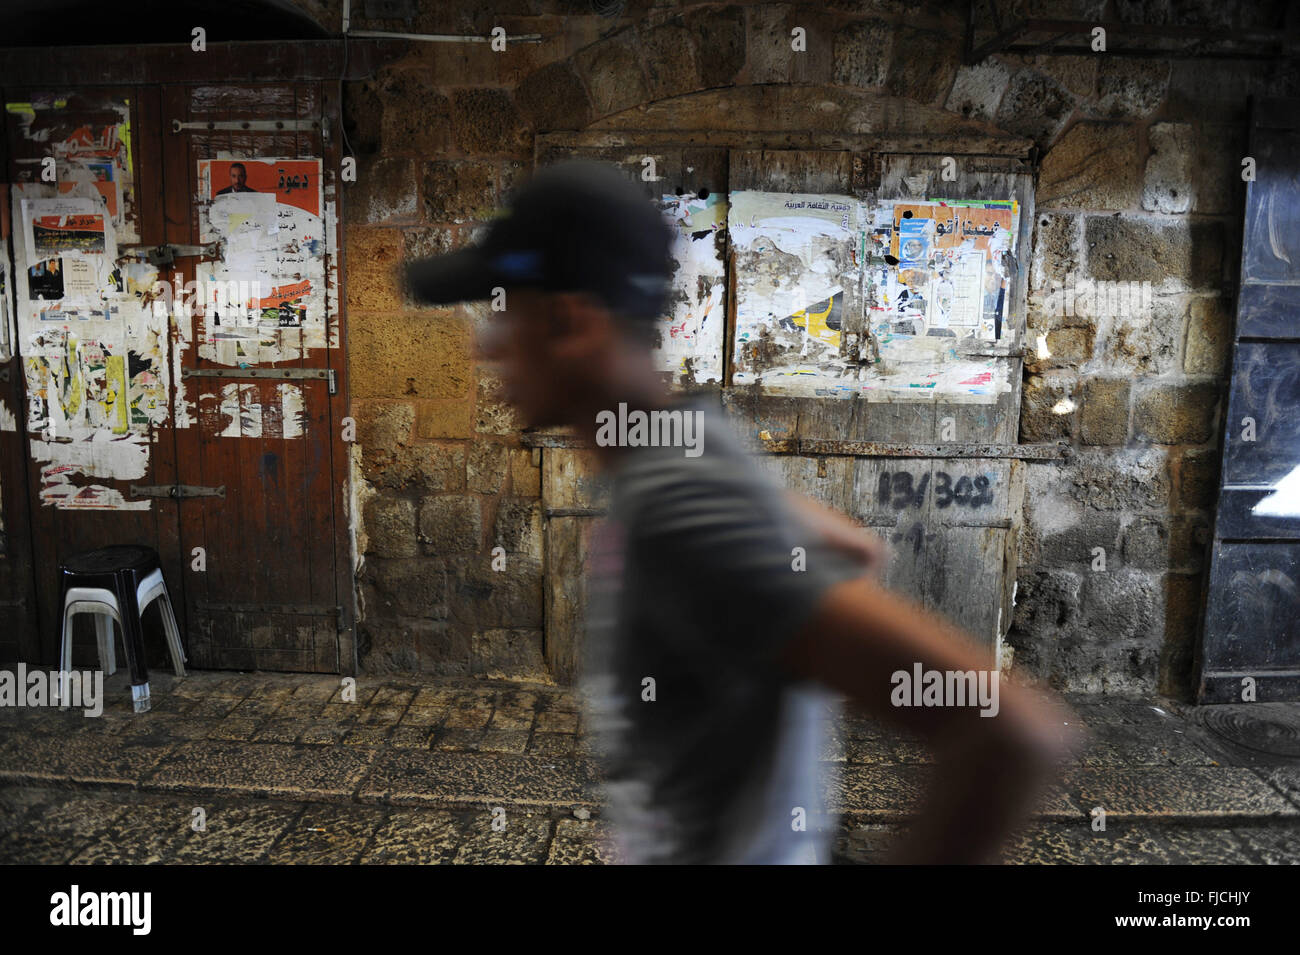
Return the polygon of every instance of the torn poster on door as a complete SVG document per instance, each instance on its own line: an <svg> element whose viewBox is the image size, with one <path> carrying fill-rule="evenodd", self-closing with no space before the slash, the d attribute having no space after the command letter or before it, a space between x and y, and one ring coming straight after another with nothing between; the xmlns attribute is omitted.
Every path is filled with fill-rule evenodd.
<svg viewBox="0 0 1300 955"><path fill-rule="evenodd" d="M127 500L122 485L110 486L100 482L136 480L147 473L153 428L168 419L167 314L157 315L144 301L158 271L146 262L116 266L116 233L101 197L59 196L51 184L25 183L13 186L15 257L22 271L18 287L17 330L22 346L27 398L26 423L33 459L40 471L39 497L42 503L63 508L147 510L150 500Z"/></svg>
<svg viewBox="0 0 1300 955"><path fill-rule="evenodd" d="M859 395L870 401L934 401L988 403L1010 388L1009 376L995 362L965 357L958 347L960 341L998 337L1009 285L1001 253L1010 250L1017 212L1014 202L969 204L869 202L845 195L737 192L730 195L729 231L735 254L737 312L733 383L757 385L772 393L835 397Z"/></svg>
<svg viewBox="0 0 1300 955"><path fill-rule="evenodd" d="M111 222L101 204L92 199L76 197L22 199L20 205L29 299L58 304L42 305L38 313L39 320L57 322L111 317L116 298L123 291L121 272L116 263L117 250Z"/></svg>
<svg viewBox="0 0 1300 955"><path fill-rule="evenodd" d="M28 101L7 103L6 110L16 121L18 135L10 141L14 152L13 160L24 182L38 182L45 159L55 158L58 195L97 199L124 244L137 241L134 225L134 177L132 159L129 101L100 97L95 94L80 93L67 96L43 94Z"/></svg>
<svg viewBox="0 0 1300 955"><path fill-rule="evenodd" d="M283 361L301 357L305 348L326 347L326 228L322 217L321 162L316 159L218 159L199 162L200 229L202 242L221 241L221 259L200 263L197 279L208 284L207 306L199 334L199 356L224 366ZM227 289L240 288L238 304L232 309ZM220 308L223 300L227 310L238 313L234 320Z"/></svg>
<svg viewBox="0 0 1300 955"><path fill-rule="evenodd" d="M655 354L658 369L671 375L671 384L682 387L722 381L725 334L724 307L726 284L723 250L726 235L727 205L725 195L710 192L705 198L692 194L661 196L660 208L672 228L674 238L671 250L674 266L668 309L659 326L660 335Z"/></svg>

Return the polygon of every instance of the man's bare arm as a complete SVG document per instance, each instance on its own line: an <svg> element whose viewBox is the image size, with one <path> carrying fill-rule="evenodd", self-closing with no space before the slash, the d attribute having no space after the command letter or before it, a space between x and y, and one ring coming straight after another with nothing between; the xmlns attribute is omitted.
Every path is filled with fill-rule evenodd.
<svg viewBox="0 0 1300 955"><path fill-rule="evenodd" d="M982 717L977 706L899 707L891 706L892 674L901 670L910 674L918 662L925 671L986 671L992 662L977 650L969 636L929 611L889 592L868 578L838 583L828 591L805 627L784 651L783 662L796 675L820 682L841 692L872 715L923 736L936 755L936 779L907 837L889 861L905 863L962 863L995 861L995 853L1015 826L1029 813L1054 765L1068 747L1061 726L1072 719L1067 709L1038 692L999 680L999 710L995 717Z"/></svg>
<svg viewBox="0 0 1300 955"><path fill-rule="evenodd" d="M802 517L827 546L853 557L861 562L865 571L878 572L884 567L888 557L888 547L881 538L870 532L841 513L805 495L792 491L787 491L787 498L798 515Z"/></svg>

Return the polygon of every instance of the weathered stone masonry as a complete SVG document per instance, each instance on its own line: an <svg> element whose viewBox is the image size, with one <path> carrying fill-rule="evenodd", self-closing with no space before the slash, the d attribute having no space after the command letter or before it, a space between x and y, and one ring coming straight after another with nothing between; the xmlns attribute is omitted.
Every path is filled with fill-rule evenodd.
<svg viewBox="0 0 1300 955"><path fill-rule="evenodd" d="M753 117L780 148L782 130L834 129L838 105L863 95L894 98L1034 139L1042 151L1030 276L1029 341L1044 333L1051 356L1026 358L1021 441L1069 443L1078 451L1067 464L1033 463L1026 495L1015 618L1009 637L1017 663L1065 688L1122 693L1188 689L1217 479L1220 425L1240 239L1246 95L1295 95L1296 80L1265 64L1217 61L1151 61L1117 57L994 57L972 68L960 63L965 4L868 2L801 4L629 4L619 20L597 17L585 3L516 0L488 5L446 3L410 22L354 21L359 28L486 35L493 26L547 37L494 54L485 44L426 44L345 91L346 131L360 168L347 196L347 279L353 412L357 419L362 669L484 674L544 679L541 474L490 374L472 357L472 330L485 308L421 309L402 299L392 275L399 263L465 244L530 168L537 132L585 127L618 113L618 127L636 130L640 108L672 98L691 125L701 125L700 103L755 102L754 86L784 86L810 110ZM1151 314L1102 317L1054 314L1047 298L1054 286L1082 280L1151 283ZM1043 15L1096 16L1103 3L1039 3ZM1245 27L1267 26L1281 6L1241 4ZM807 29L808 54L792 57L787 39L793 25ZM509 555L506 572L491 572L491 551L500 544ZM1120 4L1134 21L1159 4ZM1204 23L1218 23L1221 7L1203 4ZM1104 548L1105 571L1094 570L1095 548Z"/></svg>

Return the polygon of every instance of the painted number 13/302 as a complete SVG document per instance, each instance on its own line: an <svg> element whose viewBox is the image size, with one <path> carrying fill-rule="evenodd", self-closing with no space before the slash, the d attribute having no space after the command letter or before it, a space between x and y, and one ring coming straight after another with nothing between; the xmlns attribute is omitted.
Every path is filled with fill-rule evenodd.
<svg viewBox="0 0 1300 955"><path fill-rule="evenodd" d="M954 482L948 473L939 471L934 473L934 499L937 507L945 508L953 504L975 508L993 503L993 489L988 477L981 475L972 478L963 475ZM909 472L883 472L880 476L878 490L879 505L892 507L897 510L921 506L929 489L931 474L923 474L917 482Z"/></svg>

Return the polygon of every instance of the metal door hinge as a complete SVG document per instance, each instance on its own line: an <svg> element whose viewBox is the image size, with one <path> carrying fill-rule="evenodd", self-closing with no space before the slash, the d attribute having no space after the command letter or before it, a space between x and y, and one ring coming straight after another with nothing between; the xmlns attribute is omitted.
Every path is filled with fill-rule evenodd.
<svg viewBox="0 0 1300 955"><path fill-rule="evenodd" d="M183 368L181 377L185 379L196 377L231 379L313 380L327 380L330 395L337 395L337 383L335 369L327 368L263 368L248 367L244 368Z"/></svg>
<svg viewBox="0 0 1300 955"><path fill-rule="evenodd" d="M223 131L272 132L287 131L309 131L322 129L322 120L302 119L210 121L199 121L185 122L175 119L171 122L173 135L188 130Z"/></svg>
<svg viewBox="0 0 1300 955"><path fill-rule="evenodd" d="M131 484L130 489L130 496L138 497L165 498L216 497L225 498L225 486L201 486L172 484L168 485L156 485L148 486Z"/></svg>

